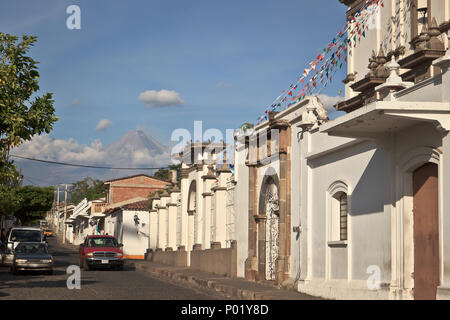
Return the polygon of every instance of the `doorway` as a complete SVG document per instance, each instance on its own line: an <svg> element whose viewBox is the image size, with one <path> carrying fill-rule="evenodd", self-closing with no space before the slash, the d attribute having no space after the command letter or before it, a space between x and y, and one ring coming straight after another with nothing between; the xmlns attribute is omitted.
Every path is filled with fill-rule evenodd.
<svg viewBox="0 0 450 320"><path fill-rule="evenodd" d="M414 299L419 300L432 300L436 299L437 287L439 284L439 227L438 204L438 165L431 163L427 163L413 171L413 186L414 240Z"/></svg>

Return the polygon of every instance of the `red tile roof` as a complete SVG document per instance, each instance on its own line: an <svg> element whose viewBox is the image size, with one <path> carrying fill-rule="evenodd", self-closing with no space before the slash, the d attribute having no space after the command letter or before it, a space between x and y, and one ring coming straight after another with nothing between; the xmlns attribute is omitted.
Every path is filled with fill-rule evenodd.
<svg viewBox="0 0 450 320"><path fill-rule="evenodd" d="M149 209L150 200L142 200L135 202L124 205L111 208L108 209L103 212L105 214L109 214L121 209L126 210L146 211L150 210Z"/></svg>
<svg viewBox="0 0 450 320"><path fill-rule="evenodd" d="M137 177L143 176L149 178L166 183L167 185L171 184L170 182L162 180L146 174L138 174L134 175L118 178L104 181L105 184L116 181L124 180Z"/></svg>
<svg viewBox="0 0 450 320"><path fill-rule="evenodd" d="M148 200L142 200L140 201L124 205L124 206L121 207L126 210L133 210L144 211L148 211L149 209L150 201Z"/></svg>

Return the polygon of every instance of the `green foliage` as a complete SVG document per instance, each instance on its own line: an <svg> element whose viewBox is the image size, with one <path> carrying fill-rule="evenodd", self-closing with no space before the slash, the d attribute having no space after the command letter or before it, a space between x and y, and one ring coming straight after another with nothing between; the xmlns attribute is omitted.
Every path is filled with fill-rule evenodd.
<svg viewBox="0 0 450 320"><path fill-rule="evenodd" d="M8 181L14 174L15 169L11 162L8 162L7 155L11 149L32 138L36 134L48 133L53 129L53 125L58 119L55 115L55 110L53 105L52 94L47 92L41 96L36 94L40 89L38 84L39 74L36 61L26 55L36 41L37 37L24 35L23 34L21 42L17 36L6 34L0 32L0 163L0 167L1 171L0 178Z"/></svg>
<svg viewBox="0 0 450 320"><path fill-rule="evenodd" d="M27 224L30 221L37 219L41 219L45 217L45 213L51 209L54 198L54 187L48 187L25 186L16 190L20 201L20 205L19 209L15 212L15 216L21 221L23 225Z"/></svg>
<svg viewBox="0 0 450 320"><path fill-rule="evenodd" d="M70 187L69 194L71 200L74 204L78 204L80 202L85 198L90 201L101 198L106 196L106 192L107 188L103 183L103 181L99 180L95 180L91 177L87 177L82 180L76 182Z"/></svg>
<svg viewBox="0 0 450 320"><path fill-rule="evenodd" d="M51 208L54 197L54 187L48 187L26 186L19 188L15 188L7 186L0 186L0 211L4 214L12 214L21 221L22 225L25 225L31 221L44 218L47 211Z"/></svg>
<svg viewBox="0 0 450 320"><path fill-rule="evenodd" d="M9 186L0 185L0 216L2 215L6 215L13 214L19 210L21 202L21 200L17 193L17 188L16 188Z"/></svg>
<svg viewBox="0 0 450 320"><path fill-rule="evenodd" d="M172 170L177 170L177 180L179 184L181 180L181 164L176 164L178 165L171 165L170 164L169 169L159 169L156 173L155 171L154 177L161 180L165 181L169 181L169 171Z"/></svg>

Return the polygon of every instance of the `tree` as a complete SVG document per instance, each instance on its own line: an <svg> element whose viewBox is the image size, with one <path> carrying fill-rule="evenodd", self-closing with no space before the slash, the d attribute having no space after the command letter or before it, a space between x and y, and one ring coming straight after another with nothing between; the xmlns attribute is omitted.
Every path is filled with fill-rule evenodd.
<svg viewBox="0 0 450 320"><path fill-rule="evenodd" d="M169 181L169 171L172 170L176 170L177 172L177 182L180 183L181 179L181 164L176 164L178 165L171 165L170 164L169 169L159 169L159 170L155 172L154 177L161 180L165 181Z"/></svg>
<svg viewBox="0 0 450 320"><path fill-rule="evenodd" d="M17 193L17 188L16 188L9 186L5 186L0 184L0 216L4 216L8 215L13 214L18 211L18 210L20 206L21 200Z"/></svg>
<svg viewBox="0 0 450 320"><path fill-rule="evenodd" d="M38 62L29 57L27 53L36 41L38 37L23 35L20 42L18 37L0 32L0 171L0 183L7 184L15 177L15 166L8 159L9 151L13 148L18 146L25 141L31 140L35 134L49 133L53 128L53 124L59 119L55 115L52 97L52 93L46 93L41 96L36 93L40 90L38 82L39 74L37 66Z"/></svg>
<svg viewBox="0 0 450 320"><path fill-rule="evenodd" d="M54 198L54 187L47 187L27 186L22 187L14 189L17 197L19 199L19 203L15 210L14 214L17 219L19 219L22 225L25 225L34 220L44 218L46 213L52 206Z"/></svg>
<svg viewBox="0 0 450 320"><path fill-rule="evenodd" d="M76 182L70 187L69 191L69 195L71 200L74 204L78 204L80 202L85 198L90 201L101 198L106 196L106 192L107 188L103 183L103 181L99 180L95 180L91 177L87 177L82 180Z"/></svg>

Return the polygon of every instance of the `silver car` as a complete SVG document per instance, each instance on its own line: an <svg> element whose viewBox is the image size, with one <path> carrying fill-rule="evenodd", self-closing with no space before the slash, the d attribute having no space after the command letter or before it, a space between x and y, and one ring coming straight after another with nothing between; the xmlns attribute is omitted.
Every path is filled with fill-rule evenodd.
<svg viewBox="0 0 450 320"><path fill-rule="evenodd" d="M11 267L11 273L16 274L20 271L35 271L44 272L48 274L53 274L53 258L48 251L47 245L45 243L37 242L22 242L17 245L14 251L14 256L13 263Z"/></svg>

